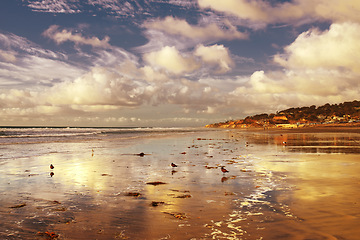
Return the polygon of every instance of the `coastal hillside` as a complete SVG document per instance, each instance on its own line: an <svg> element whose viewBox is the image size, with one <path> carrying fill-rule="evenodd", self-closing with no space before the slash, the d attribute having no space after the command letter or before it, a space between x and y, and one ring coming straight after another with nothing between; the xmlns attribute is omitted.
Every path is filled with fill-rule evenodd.
<svg viewBox="0 0 360 240"><path fill-rule="evenodd" d="M234 120L206 125L209 128L245 128L254 127L269 128L273 127L292 128L300 127L318 124L354 123L360 122L360 101L355 100L351 102L346 102L338 104L326 104L318 107L314 105L307 107L303 107L291 108L274 113L268 114L264 113L246 117L245 119Z"/></svg>

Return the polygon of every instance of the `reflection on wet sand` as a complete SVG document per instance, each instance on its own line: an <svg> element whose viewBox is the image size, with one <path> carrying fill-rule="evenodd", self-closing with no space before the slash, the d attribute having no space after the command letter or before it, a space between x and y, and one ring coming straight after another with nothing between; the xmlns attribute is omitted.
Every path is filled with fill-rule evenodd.
<svg viewBox="0 0 360 240"><path fill-rule="evenodd" d="M356 239L360 234L358 228L360 213L358 205L359 169L359 150L360 134L298 133L275 133L234 131L208 131L199 133L191 133L181 136L163 136L159 138L138 139L126 144L108 140L71 143L49 143L37 144L39 149L49 149L48 153L2 161L0 180L0 214L3 220L0 224L0 239L46 239L54 232L53 239L339 239ZM49 162L53 163L56 168L49 170ZM143 151L147 153L140 157L136 154ZM24 144L21 148L36 147ZM223 165L228 172L221 171Z"/></svg>

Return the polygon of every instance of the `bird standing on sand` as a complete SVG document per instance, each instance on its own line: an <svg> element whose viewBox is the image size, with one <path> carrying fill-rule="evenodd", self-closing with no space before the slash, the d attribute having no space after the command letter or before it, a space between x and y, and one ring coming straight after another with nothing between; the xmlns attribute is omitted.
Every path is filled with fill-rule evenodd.
<svg viewBox="0 0 360 240"><path fill-rule="evenodd" d="M171 165L173 168L178 166L174 163L171 163Z"/></svg>
<svg viewBox="0 0 360 240"><path fill-rule="evenodd" d="M225 173L230 172L222 166L221 169L221 170L225 175Z"/></svg>
<svg viewBox="0 0 360 240"><path fill-rule="evenodd" d="M51 163L50 165L50 169L54 169L54 167Z"/></svg>

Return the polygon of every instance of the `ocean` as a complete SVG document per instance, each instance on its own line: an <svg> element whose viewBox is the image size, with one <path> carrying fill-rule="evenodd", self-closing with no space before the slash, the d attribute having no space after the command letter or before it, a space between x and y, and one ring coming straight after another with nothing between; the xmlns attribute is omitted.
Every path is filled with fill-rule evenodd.
<svg viewBox="0 0 360 240"><path fill-rule="evenodd" d="M0 239L356 239L360 232L357 227L360 219L358 186L360 166L360 134L348 132L320 132L258 131L194 128L80 128L2 127L0 133ZM225 167L229 172L223 173L220 167Z"/></svg>
<svg viewBox="0 0 360 240"><path fill-rule="evenodd" d="M133 137L140 137L152 135L161 135L169 133L181 133L202 130L199 128L169 128L147 127L111 127L113 128L99 127L92 128L86 127L0 127L0 145L9 144L34 143L55 142L85 140L100 139L122 138Z"/></svg>

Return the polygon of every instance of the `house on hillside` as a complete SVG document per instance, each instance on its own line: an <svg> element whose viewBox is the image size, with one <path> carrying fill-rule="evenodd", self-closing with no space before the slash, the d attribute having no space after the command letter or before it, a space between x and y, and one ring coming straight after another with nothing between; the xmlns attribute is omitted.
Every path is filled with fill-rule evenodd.
<svg viewBox="0 0 360 240"><path fill-rule="evenodd" d="M282 115L283 116L274 116L272 120L275 121L287 121L288 120L286 116Z"/></svg>
<svg viewBox="0 0 360 240"><path fill-rule="evenodd" d="M273 124L288 124L289 122L287 117L283 115L279 116L274 116L271 121Z"/></svg>

